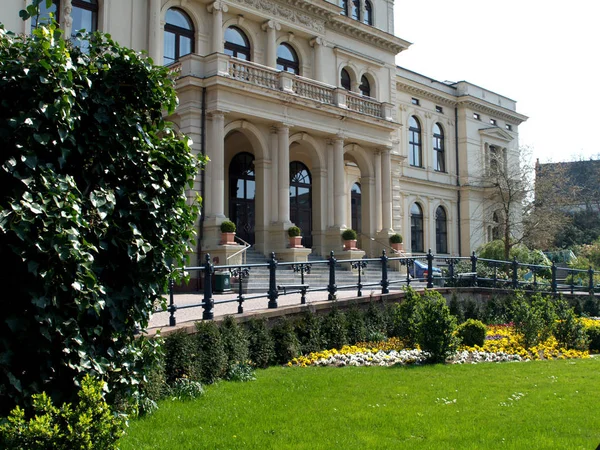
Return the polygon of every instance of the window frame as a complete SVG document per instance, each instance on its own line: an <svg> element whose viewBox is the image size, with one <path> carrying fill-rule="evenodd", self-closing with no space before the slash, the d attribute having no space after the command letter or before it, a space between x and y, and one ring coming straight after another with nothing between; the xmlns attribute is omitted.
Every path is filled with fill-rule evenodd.
<svg viewBox="0 0 600 450"><path fill-rule="evenodd" d="M436 254L448 254L448 233L447 226L448 224L447 213L444 207L440 205L436 210L435 220L436 234ZM443 219L440 215L440 212L443 214Z"/></svg>
<svg viewBox="0 0 600 450"><path fill-rule="evenodd" d="M411 252L424 253L424 221L423 208L418 202L414 202L411 207L410 211L411 243ZM415 213L414 207L418 207L418 213Z"/></svg>
<svg viewBox="0 0 600 450"><path fill-rule="evenodd" d="M349 13L350 13L349 17L352 19L360 22L361 20L361 7L360 0L350 0L350 9Z"/></svg>
<svg viewBox="0 0 600 450"><path fill-rule="evenodd" d="M278 70L283 71L297 75L300 75L300 62L298 54L292 45L287 42L283 42L279 44L277 50L277 54L278 54L276 62ZM288 60L283 58L279 56L279 50L282 46L288 49L297 60ZM287 70L290 68L295 69L294 71Z"/></svg>
<svg viewBox="0 0 600 450"><path fill-rule="evenodd" d="M245 32L240 28L234 25L230 25L226 30L224 34L224 52L228 55L235 58L244 60L249 61L252 59L250 42ZM237 32L243 40L247 46L243 46L234 42L225 40L225 36L228 30L232 30ZM239 54L242 54L248 58L240 58ZM226 52L231 52L231 54Z"/></svg>
<svg viewBox="0 0 600 450"><path fill-rule="evenodd" d="M351 91L352 80L351 79L350 73L344 68L342 68L340 72L340 86L345 89L349 91ZM345 81L344 72L347 76L347 84L346 86Z"/></svg>
<svg viewBox="0 0 600 450"><path fill-rule="evenodd" d="M174 25L167 22L165 24L163 34L163 65L169 65L178 61L182 57L195 52L195 29L194 24L190 16L182 9L175 7L170 7L165 14L165 22L166 20L166 15L171 9L183 15L190 25L190 29L186 29L177 25ZM172 61L168 63L165 63L165 55L164 36L167 32L175 35L175 46L174 57ZM182 55L180 49L180 38L183 37L190 39L191 43L190 48L190 52Z"/></svg>
<svg viewBox="0 0 600 450"><path fill-rule="evenodd" d="M422 138L421 131L422 129L421 124L417 116L413 115L409 117L409 162L410 166L415 167L423 168ZM418 125L415 128L411 122L413 121Z"/></svg>
<svg viewBox="0 0 600 450"><path fill-rule="evenodd" d="M446 168L445 159L445 137L443 127L438 123L434 123L433 138L434 164L434 171L443 173L447 172ZM436 127L438 131L439 129L439 133L436 132Z"/></svg>
<svg viewBox="0 0 600 450"><path fill-rule="evenodd" d="M86 32L93 32L98 30L98 22L99 6L97 0L92 0L93 3L88 1L80 0L71 0L72 8L73 10L77 8L87 11L92 11L92 30L86 30ZM72 31L76 31L79 30L73 27ZM73 16L73 12L71 12L71 16Z"/></svg>
<svg viewBox="0 0 600 450"><path fill-rule="evenodd" d="M361 82L359 88L360 93L364 96L369 97L371 97L371 88L370 83L368 79L365 75L361 75Z"/></svg>
<svg viewBox="0 0 600 450"><path fill-rule="evenodd" d="M365 6L364 11L363 23L369 25L369 26L373 26L373 7L371 1L367 0L365 0L364 5Z"/></svg>

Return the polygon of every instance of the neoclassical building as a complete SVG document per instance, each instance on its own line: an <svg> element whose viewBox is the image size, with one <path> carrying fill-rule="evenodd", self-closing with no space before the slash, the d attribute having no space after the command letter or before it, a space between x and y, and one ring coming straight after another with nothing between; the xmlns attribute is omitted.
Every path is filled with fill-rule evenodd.
<svg viewBox="0 0 600 450"><path fill-rule="evenodd" d="M519 164L518 127L527 117L517 112L515 101L467 82L439 82L396 65L396 55L409 49L410 43L394 35L393 0L216 0L54 0L52 8L67 35L81 28L106 31L122 45L146 51L156 64L168 64L176 80L180 104L171 120L194 141L193 151L207 154L211 161L195 186L204 199L200 224L200 252L221 252L219 225L228 218L237 224L237 235L264 254L274 251L283 256L288 246L286 230L294 224L302 228L305 246L321 256L341 249L340 231L351 227L359 233L359 246L371 256L380 253L393 233L403 234L406 252L419 253L431 248L435 254L466 255L491 238L494 216L486 204L489 198L481 178L501 165ZM33 23L22 21L17 13L30 1L3 0L0 19L10 31L28 33Z"/></svg>

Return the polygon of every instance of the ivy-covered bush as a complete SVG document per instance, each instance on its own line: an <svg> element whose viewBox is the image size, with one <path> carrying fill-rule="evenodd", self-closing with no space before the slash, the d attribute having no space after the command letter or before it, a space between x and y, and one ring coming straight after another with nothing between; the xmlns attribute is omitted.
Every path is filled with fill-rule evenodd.
<svg viewBox="0 0 600 450"><path fill-rule="evenodd" d="M61 449L104 450L117 449L117 441L124 434L125 422L122 416L115 415L105 400L103 394L103 382L94 379L89 375L82 378L81 387L77 392L78 398L77 404L65 403L60 407L55 406L50 397L45 393L32 395L32 410L35 415L29 415L19 406L12 410L6 421L0 424L0 448L8 450L18 450L22 449L35 450Z"/></svg>
<svg viewBox="0 0 600 450"><path fill-rule="evenodd" d="M471 347L476 346L483 346L486 335L486 326L481 321L473 319L469 319L457 326L457 335L461 342L461 344Z"/></svg>
<svg viewBox="0 0 600 450"><path fill-rule="evenodd" d="M456 318L450 314L450 311L443 296L437 291L426 291L423 297L423 302L420 308L420 320L418 324L418 343L423 351L430 353L430 358L432 362L444 362L447 357L455 351L459 343L459 341L455 334L456 328Z"/></svg>
<svg viewBox="0 0 600 450"><path fill-rule="evenodd" d="M13 35L0 28L0 192L0 269L3 279L2 323L0 327L0 415L8 412L17 404L30 405L31 395L43 390L59 403L75 400L78 382L88 373L102 374L110 393L135 391L141 378L139 355L133 345L136 328L146 328L154 304L161 301L173 265L181 265L192 241L197 208L188 204L185 191L191 187L200 162L190 151L188 140L178 136L163 119L163 112L172 113L178 101L166 68L153 66L147 57L118 45L106 35L92 34L85 52L66 41L54 24L34 30L32 35Z"/></svg>
<svg viewBox="0 0 600 450"><path fill-rule="evenodd" d="M275 356L273 339L266 325L266 320L253 318L247 324L249 352L250 359L253 365L260 368L266 368L271 363Z"/></svg>

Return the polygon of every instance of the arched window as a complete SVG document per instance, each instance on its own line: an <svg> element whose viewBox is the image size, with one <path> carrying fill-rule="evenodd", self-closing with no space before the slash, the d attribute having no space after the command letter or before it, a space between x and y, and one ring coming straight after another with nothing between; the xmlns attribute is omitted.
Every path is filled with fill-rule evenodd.
<svg viewBox="0 0 600 450"><path fill-rule="evenodd" d="M342 10L341 14L347 16L348 16L348 0L341 0L341 5Z"/></svg>
<svg viewBox="0 0 600 450"><path fill-rule="evenodd" d="M448 253L447 226L447 218L445 209L443 207L439 206L436 211L436 252L444 254Z"/></svg>
<svg viewBox="0 0 600 450"><path fill-rule="evenodd" d="M368 25L373 25L372 5L370 1L366 0L365 3L365 10L363 22Z"/></svg>
<svg viewBox="0 0 600 450"><path fill-rule="evenodd" d="M349 74L347 70L342 68L341 73L341 87L345 89L350 91L351 89L351 79Z"/></svg>
<svg viewBox="0 0 600 450"><path fill-rule="evenodd" d="M303 243L305 247L312 247L312 178L309 169L302 163L298 161L291 161L290 166L290 220L299 227L301 228L303 236Z"/></svg>
<svg viewBox="0 0 600 450"><path fill-rule="evenodd" d="M236 234L250 244L254 244L255 240L255 210L256 182L254 160L254 156L248 152L237 153L232 160L229 167L229 217L236 225Z"/></svg>
<svg viewBox="0 0 600 450"><path fill-rule="evenodd" d="M164 29L164 49L163 64L167 65L176 61L181 57L194 51L194 28L191 20L187 14L176 8L170 8L166 14L166 23Z"/></svg>
<svg viewBox="0 0 600 450"><path fill-rule="evenodd" d="M351 5L351 13L350 17L353 19L360 21L360 0L352 0Z"/></svg>
<svg viewBox="0 0 600 450"><path fill-rule="evenodd" d="M49 18L50 14L53 14L53 17L56 22L59 22L60 16L59 18L60 6L60 0L52 0L52 4L48 9L46 6L46 2L42 1L39 6L39 16L31 16L31 30L35 29L39 24L43 24L47 23Z"/></svg>
<svg viewBox="0 0 600 450"><path fill-rule="evenodd" d="M424 252L423 220L423 214L421 206L417 203L414 203L411 207L410 211L411 225L411 250L414 254L415 252L420 253Z"/></svg>
<svg viewBox="0 0 600 450"><path fill-rule="evenodd" d="M370 84L366 76L363 75L361 78L361 83L359 87L360 91L363 96L367 96L370 97L371 95L371 91Z"/></svg>
<svg viewBox="0 0 600 450"><path fill-rule="evenodd" d="M251 58L251 51L248 39L243 31L234 26L231 26L225 31L224 36L225 41L224 50L225 54L241 59L249 61Z"/></svg>
<svg viewBox="0 0 600 450"><path fill-rule="evenodd" d="M496 240L500 239L500 216L498 212L494 212L492 218L492 223L493 221L492 228L492 237L491 235L492 240Z"/></svg>
<svg viewBox="0 0 600 450"><path fill-rule="evenodd" d="M279 45L277 52L277 69L282 71L286 71L298 75L299 73L299 61L297 55L295 51L288 43L283 43Z"/></svg>
<svg viewBox="0 0 600 450"><path fill-rule="evenodd" d="M445 147L443 130L440 125L436 123L433 128L433 140L434 162L434 170L441 172L446 172L445 163Z"/></svg>
<svg viewBox="0 0 600 450"><path fill-rule="evenodd" d="M361 213L362 203L362 197L361 187L359 183L354 183L351 189L351 225L352 229L358 232L362 232L362 217Z"/></svg>
<svg viewBox="0 0 600 450"><path fill-rule="evenodd" d="M421 128L419 120L415 116L411 116L409 120L409 165L417 167L422 167L422 157L421 134Z"/></svg>

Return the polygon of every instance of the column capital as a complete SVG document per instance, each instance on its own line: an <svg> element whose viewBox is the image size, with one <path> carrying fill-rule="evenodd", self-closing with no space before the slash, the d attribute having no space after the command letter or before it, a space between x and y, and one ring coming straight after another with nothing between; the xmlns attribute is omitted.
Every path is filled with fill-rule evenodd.
<svg viewBox="0 0 600 450"><path fill-rule="evenodd" d="M280 23L274 20L266 20L261 26L261 27L263 31L267 31L269 29L273 29L277 31L281 31L281 27Z"/></svg>
<svg viewBox="0 0 600 450"><path fill-rule="evenodd" d="M216 11L228 12L228 6L222 1L219 0L207 5L207 9L209 13L213 13L211 12Z"/></svg>
<svg viewBox="0 0 600 450"><path fill-rule="evenodd" d="M290 123L282 122L277 124L272 127L277 133L289 132L289 130L293 125Z"/></svg>
<svg viewBox="0 0 600 450"><path fill-rule="evenodd" d="M376 150L382 154L390 153L392 149L392 146L381 146L376 149Z"/></svg>
<svg viewBox="0 0 600 450"><path fill-rule="evenodd" d="M210 110L212 111L207 111L207 114L211 116L213 118L224 118L226 112L221 110Z"/></svg>
<svg viewBox="0 0 600 450"><path fill-rule="evenodd" d="M322 37L318 36L313 38L309 41L310 46L312 47L321 46L326 47L327 45L327 43Z"/></svg>

